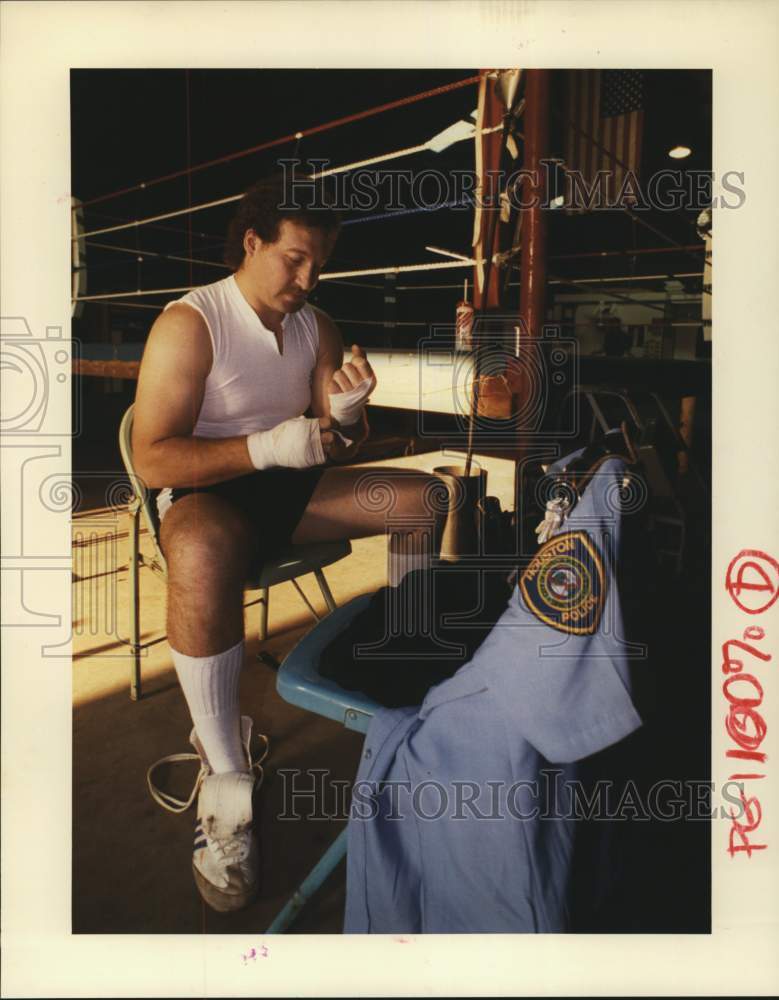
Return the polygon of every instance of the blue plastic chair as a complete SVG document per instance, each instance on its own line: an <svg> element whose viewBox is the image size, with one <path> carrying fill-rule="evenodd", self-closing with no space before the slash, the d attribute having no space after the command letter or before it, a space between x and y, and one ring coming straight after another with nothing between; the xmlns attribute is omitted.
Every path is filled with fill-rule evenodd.
<svg viewBox="0 0 779 1000"><path fill-rule="evenodd" d="M289 703L340 723L348 729L365 734L372 717L380 706L376 701L359 692L346 691L330 680L321 676L318 671L321 655L326 646L369 604L372 595L362 595L338 608L311 629L297 644L283 661L277 675L277 690L281 697ZM308 900L345 856L347 849L347 829L344 829L325 852L309 874L298 887L268 928L267 933L283 933L292 923Z"/></svg>

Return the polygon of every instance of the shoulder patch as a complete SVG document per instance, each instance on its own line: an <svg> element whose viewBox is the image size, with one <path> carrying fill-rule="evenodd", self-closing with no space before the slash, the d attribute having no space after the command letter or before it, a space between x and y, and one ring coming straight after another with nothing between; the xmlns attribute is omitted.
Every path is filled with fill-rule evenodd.
<svg viewBox="0 0 779 1000"><path fill-rule="evenodd" d="M557 534L542 546L520 578L519 585L527 607L542 622L562 632L573 634L593 634L597 629L605 601L607 584L601 556L588 534L582 530Z"/></svg>

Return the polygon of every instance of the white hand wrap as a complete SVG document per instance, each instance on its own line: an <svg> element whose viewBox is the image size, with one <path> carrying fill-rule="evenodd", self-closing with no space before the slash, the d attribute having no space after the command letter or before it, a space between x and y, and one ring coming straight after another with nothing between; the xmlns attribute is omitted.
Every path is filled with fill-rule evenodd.
<svg viewBox="0 0 779 1000"><path fill-rule="evenodd" d="M291 468L306 468L323 464L326 459L321 440L319 419L302 417L288 419L270 430L252 432L247 437L247 445L252 463L257 470L281 466Z"/></svg>
<svg viewBox="0 0 779 1000"><path fill-rule="evenodd" d="M348 427L358 423L362 414L364 402L374 389L376 383L374 377L363 380L355 387L348 391L329 395L331 417L344 427Z"/></svg>

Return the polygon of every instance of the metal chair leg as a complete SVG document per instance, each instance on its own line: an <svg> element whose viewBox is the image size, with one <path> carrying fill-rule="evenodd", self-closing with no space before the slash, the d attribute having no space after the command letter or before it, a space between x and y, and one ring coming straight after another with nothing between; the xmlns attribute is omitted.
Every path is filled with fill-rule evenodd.
<svg viewBox="0 0 779 1000"><path fill-rule="evenodd" d="M269 602L269 588L261 588L259 602L260 613L259 636L260 642L264 642L267 638L268 634Z"/></svg>
<svg viewBox="0 0 779 1000"><path fill-rule="evenodd" d="M335 610L337 606L326 580L326 579L321 569L316 569L314 572L324 599L330 612Z"/></svg>
<svg viewBox="0 0 779 1000"><path fill-rule="evenodd" d="M291 581L301 598L306 605L311 614L317 622L321 621L321 617L317 612L305 594L297 580L293 578Z"/></svg>
<svg viewBox="0 0 779 1000"><path fill-rule="evenodd" d="M270 925L266 933L271 934L285 932L296 918L306 903L319 888L347 853L347 829L344 829L323 855Z"/></svg>
<svg viewBox="0 0 779 1000"><path fill-rule="evenodd" d="M142 697L140 657L141 653L140 640L140 603L139 580L139 542L140 528L139 507L128 509L130 520L129 543L130 621L130 647L131 653L130 694L131 700L136 701Z"/></svg>

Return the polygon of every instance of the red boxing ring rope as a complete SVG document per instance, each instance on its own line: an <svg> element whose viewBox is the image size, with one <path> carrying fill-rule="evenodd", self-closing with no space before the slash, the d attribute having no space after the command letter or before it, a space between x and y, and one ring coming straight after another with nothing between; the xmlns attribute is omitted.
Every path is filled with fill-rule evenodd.
<svg viewBox="0 0 779 1000"><path fill-rule="evenodd" d="M82 201L82 206L88 206L119 196L148 188L163 182L194 173L207 168L221 164L281 145L330 130L334 128L436 96L479 82L479 76L477 75L381 105L256 145L252 147L216 158L154 179Z"/></svg>

